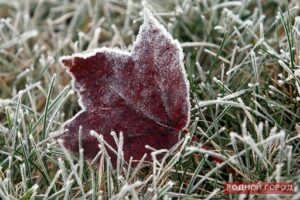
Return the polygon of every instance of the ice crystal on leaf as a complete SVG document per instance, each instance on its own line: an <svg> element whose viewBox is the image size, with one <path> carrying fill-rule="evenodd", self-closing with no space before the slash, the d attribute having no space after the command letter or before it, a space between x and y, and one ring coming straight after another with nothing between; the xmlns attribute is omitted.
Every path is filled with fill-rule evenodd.
<svg viewBox="0 0 300 200"><path fill-rule="evenodd" d="M136 160L140 160L145 153L149 154L150 150L144 147L148 145L156 149L168 149L178 142L179 131L188 125L189 117L189 107L188 84L183 64L183 57L182 50L179 44L153 16L150 12L145 11L144 22L141 26L136 40L130 53L115 49L101 48L60 58L60 62L68 69L74 80L74 86L80 97L80 103L82 110L65 123L63 137L65 147L75 154L79 149L79 127L82 127L82 142L85 158L92 159L99 153L98 140L90 135L91 130L103 135L107 143L116 148L115 141L111 135L111 131L124 133L124 159L128 162L131 156ZM117 160L114 154L109 151L113 164ZM152 158L148 154L147 161Z"/></svg>

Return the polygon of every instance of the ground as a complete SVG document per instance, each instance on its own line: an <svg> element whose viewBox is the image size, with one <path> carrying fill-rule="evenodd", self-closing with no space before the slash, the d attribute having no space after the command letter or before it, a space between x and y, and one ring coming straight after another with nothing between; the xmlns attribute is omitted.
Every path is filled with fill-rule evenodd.
<svg viewBox="0 0 300 200"><path fill-rule="evenodd" d="M299 63L300 11L296 0L285 1L273 0L215 1L198 0L156 1L114 0L23 0L0 1L0 195L1 199L161 199L300 199L300 170L300 68ZM130 51L139 27L143 20L143 11L145 7L152 11L157 19L164 25L170 34L180 42L184 52L184 63L190 85L191 119L187 130L181 132L181 143L164 159L145 166L130 168L125 163L114 171L105 158L96 166L78 156L70 155L55 138L60 132L62 124L80 110L78 103L78 97L71 86L70 76L58 62L60 56L104 46L118 48ZM224 193L224 183L231 181L247 182L256 181L287 181L295 183L295 193L290 195L229 195Z"/></svg>

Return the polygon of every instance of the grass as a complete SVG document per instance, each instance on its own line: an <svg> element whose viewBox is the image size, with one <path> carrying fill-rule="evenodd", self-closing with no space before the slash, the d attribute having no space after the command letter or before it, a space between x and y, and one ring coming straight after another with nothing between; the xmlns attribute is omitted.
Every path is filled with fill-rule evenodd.
<svg viewBox="0 0 300 200"><path fill-rule="evenodd" d="M286 1L258 1L254 0L234 1L208 1L204 0L166 1L149 1L121 0L78 0L70 1L48 0L6 1L0 0L0 199L187 199L300 199L300 174L299 170L300 158L300 58L299 54L300 23L298 2L294 0ZM157 152L152 155L155 162L145 167L139 166L135 168L125 165L120 156L117 169L113 170L105 153L99 155L100 164L96 166L84 161L84 152L78 157L71 156L55 138L60 132L61 124L75 114L80 109L77 102L78 98L70 86L70 78L56 60L61 56L97 47L107 46L130 50L139 27L144 5L152 10L158 19L181 44L185 54L184 61L190 84L191 104L191 120L188 134L182 134L182 141L160 161L156 160ZM228 181L293 181L296 186L296 193L292 195L224 195L224 183ZM101 145L104 141L98 136Z"/></svg>

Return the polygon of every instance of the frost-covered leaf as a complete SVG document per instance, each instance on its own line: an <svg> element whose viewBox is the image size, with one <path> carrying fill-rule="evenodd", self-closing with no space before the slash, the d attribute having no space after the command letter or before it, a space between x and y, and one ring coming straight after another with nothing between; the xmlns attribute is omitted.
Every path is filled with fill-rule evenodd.
<svg viewBox="0 0 300 200"><path fill-rule="evenodd" d="M60 59L61 63L67 67L74 79L74 86L80 96L80 105L84 109L64 124L65 133L63 137L65 146L74 153L78 152L78 145L79 127L82 126L82 144L86 158L93 159L99 151L97 140L89 134L91 130L103 135L104 139L116 149L116 145L111 135L111 131L124 132L124 143L123 148L125 161L129 161L131 155L137 161L146 153L151 153L144 145L148 145L156 149L168 149L178 142L178 132L188 125L189 116L188 84L183 64L183 57L182 50L177 40L173 40L171 36L150 13L145 12L145 17L136 40L130 53L114 49L103 48L70 56L65 56ZM114 164L115 156L110 152ZM152 158L148 154L147 161Z"/></svg>

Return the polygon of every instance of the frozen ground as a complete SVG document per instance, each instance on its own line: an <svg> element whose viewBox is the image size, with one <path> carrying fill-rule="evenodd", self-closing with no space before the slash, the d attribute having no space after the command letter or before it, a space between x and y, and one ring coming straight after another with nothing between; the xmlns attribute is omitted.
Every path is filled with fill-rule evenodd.
<svg viewBox="0 0 300 200"><path fill-rule="evenodd" d="M299 170L300 158L300 68L299 52L300 22L298 1L271 0L265 1L254 0L232 1L206 0L142 1L92 0L0 0L0 195L1 199L168 199L271 199L300 199L300 174ZM83 161L84 152L78 157L71 156L54 138L58 133L62 124L80 110L77 101L78 97L71 87L69 76L58 62L60 56L104 46L130 51L139 27L142 22L143 7L149 8L174 38L178 39L184 51L184 62L190 84L191 110L191 119L188 133L182 133L182 140L177 149L163 159L145 167L130 168L125 163L116 170L112 170L105 157L100 157L100 164L95 166ZM259 196L227 195L223 193L225 181L293 181L296 186L296 193L290 196L270 195Z"/></svg>

